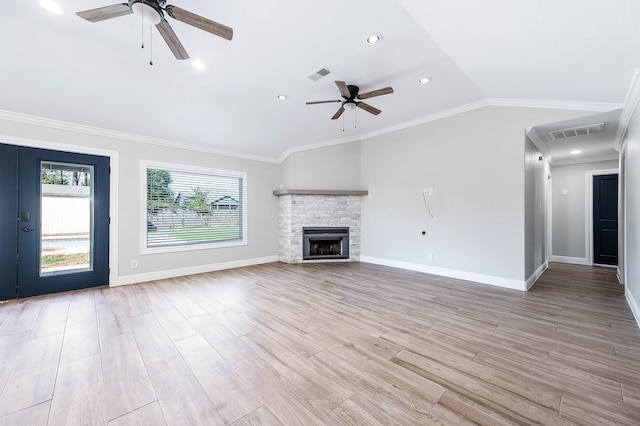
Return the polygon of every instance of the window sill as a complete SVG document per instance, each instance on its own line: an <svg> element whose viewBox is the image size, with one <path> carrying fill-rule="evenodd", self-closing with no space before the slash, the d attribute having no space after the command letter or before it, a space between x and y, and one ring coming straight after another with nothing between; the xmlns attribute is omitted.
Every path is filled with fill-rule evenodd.
<svg viewBox="0 0 640 426"><path fill-rule="evenodd" d="M185 245L167 246L147 248L142 248L139 255L147 255L182 252L188 251L205 250L243 246L247 245L246 239L240 241L236 240L234 241L230 241L213 243L209 243Z"/></svg>

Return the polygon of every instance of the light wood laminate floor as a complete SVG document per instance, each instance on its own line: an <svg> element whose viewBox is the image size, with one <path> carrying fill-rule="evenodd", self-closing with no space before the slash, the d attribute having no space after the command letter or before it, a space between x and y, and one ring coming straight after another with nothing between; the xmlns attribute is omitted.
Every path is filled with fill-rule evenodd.
<svg viewBox="0 0 640 426"><path fill-rule="evenodd" d="M102 288L6 302L0 308L0 425L159 425L163 424L250 425L375 425L470 424L503 425L520 424L573 425L640 424L640 332L612 269L554 264L527 293L362 263L341 263L290 265L277 263L114 288Z"/></svg>

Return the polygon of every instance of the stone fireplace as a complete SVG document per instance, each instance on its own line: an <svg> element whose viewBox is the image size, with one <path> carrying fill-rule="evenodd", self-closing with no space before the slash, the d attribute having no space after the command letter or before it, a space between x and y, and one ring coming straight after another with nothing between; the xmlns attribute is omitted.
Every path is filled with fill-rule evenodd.
<svg viewBox="0 0 640 426"><path fill-rule="evenodd" d="M287 263L328 262L337 261L348 262L360 261L361 197L369 193L365 191L311 190L282 190L274 191L274 195L279 196L279 260Z"/></svg>

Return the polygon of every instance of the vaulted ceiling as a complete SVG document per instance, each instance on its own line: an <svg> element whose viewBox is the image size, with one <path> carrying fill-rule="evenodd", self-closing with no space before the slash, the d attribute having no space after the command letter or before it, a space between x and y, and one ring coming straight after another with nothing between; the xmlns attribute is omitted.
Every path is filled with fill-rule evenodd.
<svg viewBox="0 0 640 426"><path fill-rule="evenodd" d="M234 28L233 41L225 40L167 17L191 59L178 62L155 29L143 26L138 16L133 14L91 24L74 13L111 4L113 0L56 0L65 13L56 16L42 8L37 0L4 0L0 30L0 110L141 136L163 141L274 158L298 147L353 140L477 105L488 104L547 106L585 110L585 116L621 107L635 69L640 67L640 3L636 0L537 0L533 1L491 0L436 1L432 0L327 0L320 2L292 1L173 0L169 3ZM395 93L366 100L383 113L375 116L361 109L346 112L337 120L330 120L340 104L305 105L306 101L340 99L335 79L360 86L361 93L392 85ZM306 76L325 66L332 73L316 82ZM381 44L369 46L364 39L375 32L384 36ZM207 64L202 71L191 66L195 58ZM423 76L433 79L430 84L417 84Z"/></svg>

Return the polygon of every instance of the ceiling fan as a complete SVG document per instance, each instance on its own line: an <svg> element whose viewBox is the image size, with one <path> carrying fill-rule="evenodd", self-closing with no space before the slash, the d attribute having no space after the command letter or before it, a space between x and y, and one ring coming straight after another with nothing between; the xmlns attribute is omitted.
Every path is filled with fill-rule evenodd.
<svg viewBox="0 0 640 426"><path fill-rule="evenodd" d="M354 85L348 85L343 81L335 81L343 100L331 100L306 102L307 105L327 103L342 103L341 106L331 119L333 120L337 119L343 114L345 110L352 110L358 107L374 115L379 115L382 111L366 103L361 100L393 93L392 87L388 87L364 93L359 93L359 87Z"/></svg>
<svg viewBox="0 0 640 426"><path fill-rule="evenodd" d="M122 3L75 13L80 17L90 22L97 22L134 13L140 15L144 22L156 27L172 52L177 59L181 60L190 58L188 54L170 25L165 16L164 12L173 18L228 40L233 38L233 29L178 7L166 4L166 0L129 0L128 3Z"/></svg>

